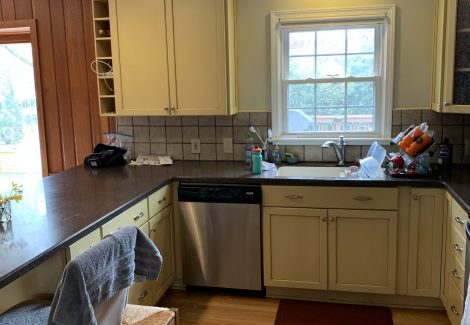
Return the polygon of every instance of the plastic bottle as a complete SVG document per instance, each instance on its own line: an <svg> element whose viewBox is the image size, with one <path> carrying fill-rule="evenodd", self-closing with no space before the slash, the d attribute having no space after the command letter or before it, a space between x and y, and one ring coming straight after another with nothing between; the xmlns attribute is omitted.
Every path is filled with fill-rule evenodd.
<svg viewBox="0 0 470 325"><path fill-rule="evenodd" d="M275 149L273 151L272 155L273 163L278 164L280 164L282 160L282 156L279 148L279 144L277 142L275 145Z"/></svg>
<svg viewBox="0 0 470 325"><path fill-rule="evenodd" d="M253 148L252 151L252 173L255 174L261 174L262 172L262 149L260 148Z"/></svg>
<svg viewBox="0 0 470 325"><path fill-rule="evenodd" d="M245 154L245 161L246 163L251 165L252 161L252 150L254 146L254 140L250 131L247 136L247 144L244 150Z"/></svg>

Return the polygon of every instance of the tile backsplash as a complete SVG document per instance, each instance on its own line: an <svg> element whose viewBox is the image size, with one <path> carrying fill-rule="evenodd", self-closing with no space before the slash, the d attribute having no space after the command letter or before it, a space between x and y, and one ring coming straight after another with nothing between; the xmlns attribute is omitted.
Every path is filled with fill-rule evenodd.
<svg viewBox="0 0 470 325"><path fill-rule="evenodd" d="M271 114L266 112L248 113L244 112L231 116L214 116L128 117L119 117L117 120L119 132L133 135L133 157L141 154L169 155L178 160L243 160L249 123L251 122L262 135L266 137L267 130L271 125ZM470 139L470 115L452 114L442 114L429 110L393 110L392 134L395 135L407 128L411 123L417 125L422 122L427 121L438 144L447 136L453 145L453 164L470 163L470 156L464 156L465 139ZM291 153L299 157L299 161L320 162L336 162L334 151L330 148L323 148L319 145L290 145L288 146L280 146L281 151ZM348 145L345 149L347 163L366 155L370 146ZM191 154L191 139L200 139L201 147L201 154ZM223 150L223 139L232 139L233 147L233 154L225 154ZM396 151L396 148L390 147L389 151Z"/></svg>

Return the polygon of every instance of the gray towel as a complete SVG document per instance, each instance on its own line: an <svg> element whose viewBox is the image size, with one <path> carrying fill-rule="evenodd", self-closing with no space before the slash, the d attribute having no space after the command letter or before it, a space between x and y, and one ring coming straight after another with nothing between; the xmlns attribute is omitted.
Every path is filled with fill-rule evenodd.
<svg viewBox="0 0 470 325"><path fill-rule="evenodd" d="M161 268L162 258L157 248L149 238L135 226L129 226L121 229L114 234L106 237L99 243L73 260L68 263L54 297L52 304L48 322L49 325L97 325L93 307L107 300L121 290L130 286L133 281L156 280Z"/></svg>

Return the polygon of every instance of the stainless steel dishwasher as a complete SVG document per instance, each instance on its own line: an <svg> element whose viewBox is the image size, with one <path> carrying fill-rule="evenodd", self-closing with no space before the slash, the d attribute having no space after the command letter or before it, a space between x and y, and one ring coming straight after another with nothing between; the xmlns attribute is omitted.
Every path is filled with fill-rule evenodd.
<svg viewBox="0 0 470 325"><path fill-rule="evenodd" d="M182 183L178 188L178 192L182 221L183 271L183 281L184 285L253 290L262 290L261 243L261 217L260 213L261 191L260 186Z"/></svg>

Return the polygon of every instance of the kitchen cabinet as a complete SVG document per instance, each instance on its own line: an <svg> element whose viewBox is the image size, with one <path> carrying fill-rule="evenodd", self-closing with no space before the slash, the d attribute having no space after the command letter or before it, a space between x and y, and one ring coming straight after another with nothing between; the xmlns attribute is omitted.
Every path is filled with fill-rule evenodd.
<svg viewBox="0 0 470 325"><path fill-rule="evenodd" d="M149 220L148 213L148 200L149 199L145 198L117 216L113 219L109 221L101 227L101 236L102 238L115 232L121 228L128 225L134 225L139 228L146 224ZM149 232L144 232L147 234Z"/></svg>
<svg viewBox="0 0 470 325"><path fill-rule="evenodd" d="M433 59L434 67L433 85L432 106L433 110L445 113L470 113L470 94L468 90L470 86L470 47L468 46L470 38L470 2L465 0L438 0L436 3L436 18L434 34L434 55Z"/></svg>
<svg viewBox="0 0 470 325"><path fill-rule="evenodd" d="M344 188L263 186L263 228L265 285L289 288L322 289L345 291L375 293L395 293L396 270L397 213L398 188ZM345 209L334 209L339 206Z"/></svg>
<svg viewBox="0 0 470 325"><path fill-rule="evenodd" d="M67 262L74 259L74 258L87 250L98 243L101 239L101 233L100 229L96 229L89 234L80 239L66 248L66 254Z"/></svg>
<svg viewBox="0 0 470 325"><path fill-rule="evenodd" d="M235 18L234 0L109 0L109 14L114 83L115 114L121 115L225 115L237 113L235 74Z"/></svg>
<svg viewBox="0 0 470 325"><path fill-rule="evenodd" d="M444 271L442 278L443 282L443 288L441 291L441 299L446 309L449 319L453 325L459 324L463 315L464 297L464 286L466 243L466 237L465 226L469 218L465 210L447 193L446 198L447 216L446 214L445 229L446 239L443 251L443 260L445 264Z"/></svg>
<svg viewBox="0 0 470 325"><path fill-rule="evenodd" d="M438 189L411 188L410 213L409 247L408 258L408 295L431 297L439 298L440 288L441 267L443 210L443 190Z"/></svg>
<svg viewBox="0 0 470 325"><path fill-rule="evenodd" d="M163 263L161 271L157 280L152 282L151 283L151 291L153 295L153 301L156 302L160 299L171 285L175 279L174 243L173 224L173 212L172 214L173 205L168 206L162 211L157 214L149 221L150 237L158 248L163 258Z"/></svg>

